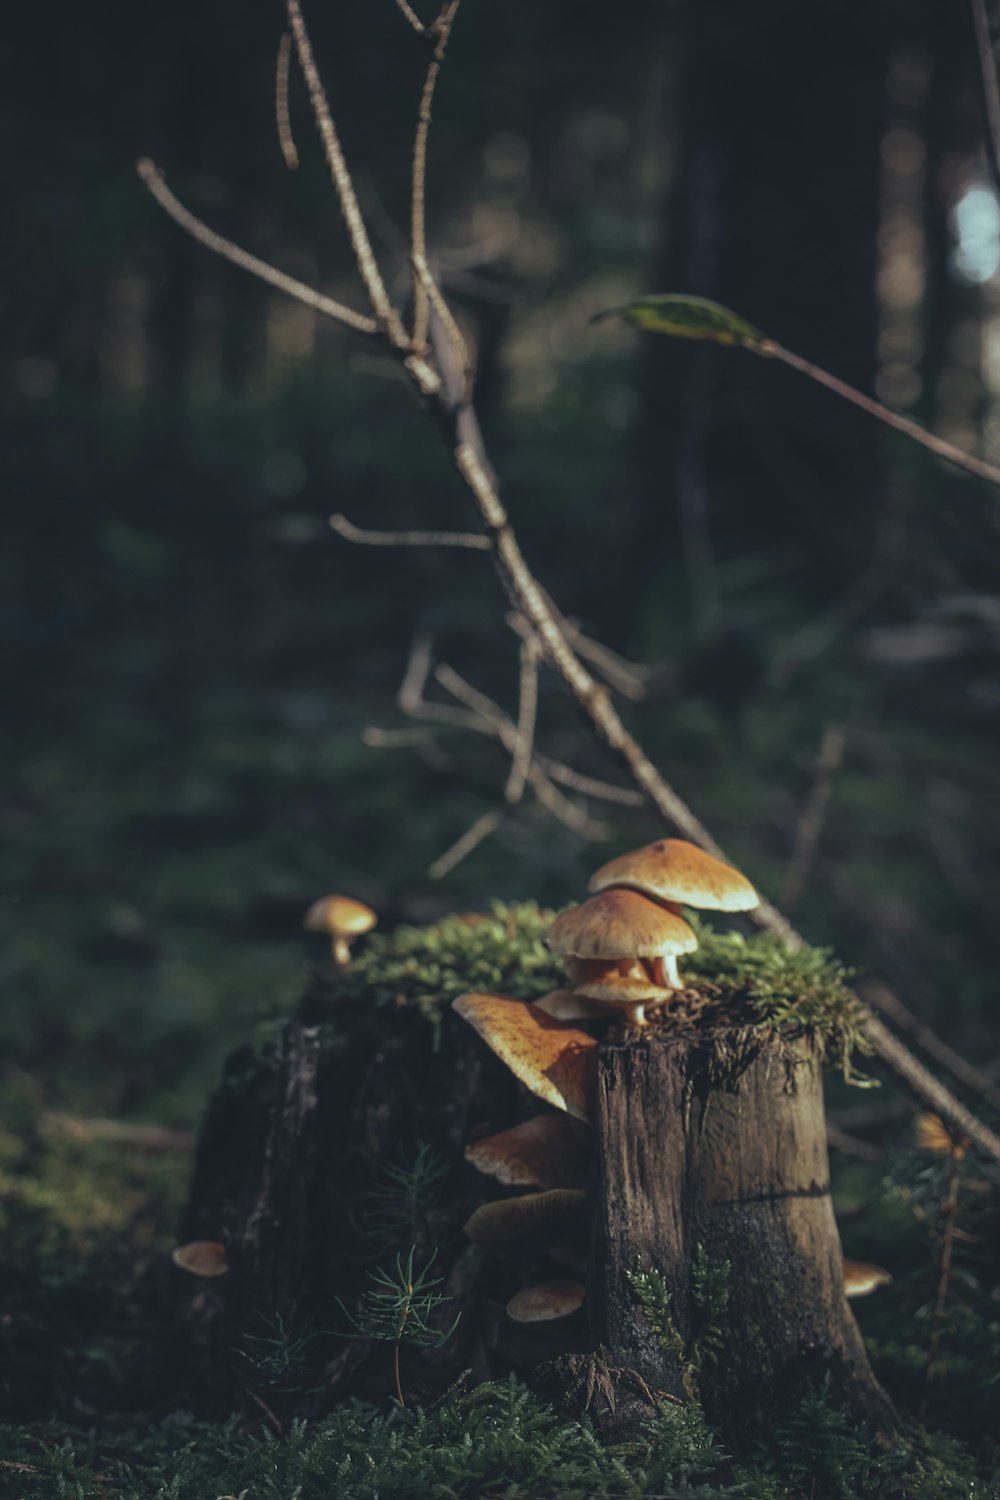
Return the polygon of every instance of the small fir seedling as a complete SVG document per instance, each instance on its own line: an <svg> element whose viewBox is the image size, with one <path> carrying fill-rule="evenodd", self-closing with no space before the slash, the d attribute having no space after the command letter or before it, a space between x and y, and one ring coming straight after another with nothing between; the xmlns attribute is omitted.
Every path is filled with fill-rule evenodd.
<svg viewBox="0 0 1000 1500"><path fill-rule="evenodd" d="M405 1406L400 1377L400 1349L403 1344L426 1349L439 1348L451 1337L458 1325L460 1313L447 1328L432 1327L430 1320L437 1310L454 1299L437 1291L444 1279L430 1274L437 1255L436 1248L420 1271L415 1268L416 1246L411 1246L405 1260L400 1253L396 1255L394 1273L380 1268L368 1273L370 1286L355 1317L340 1303L343 1312L356 1331L351 1337L361 1337L393 1344L393 1363L396 1398L401 1407Z"/></svg>
<svg viewBox="0 0 1000 1500"><path fill-rule="evenodd" d="M412 1243L417 1250L426 1243L429 1218L439 1201L441 1184L448 1171L447 1165L429 1145L421 1142L411 1160L405 1157L397 1164L386 1165L377 1181L365 1194L361 1229L366 1239L376 1252L385 1253L402 1243Z"/></svg>

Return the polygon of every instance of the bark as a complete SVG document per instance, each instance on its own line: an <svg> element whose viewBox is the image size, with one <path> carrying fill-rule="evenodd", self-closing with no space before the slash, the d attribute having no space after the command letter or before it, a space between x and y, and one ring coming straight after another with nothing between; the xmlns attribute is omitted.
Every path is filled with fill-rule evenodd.
<svg viewBox="0 0 1000 1500"><path fill-rule="evenodd" d="M448 1013L438 1030L416 1013L380 1014L354 1022L357 1032L348 1044L331 1028L283 1022L273 1049L240 1049L230 1057L200 1132L191 1189L178 1240L217 1239L227 1246L230 1274L209 1281L176 1272L176 1305L182 1328L179 1362L187 1369L191 1401L198 1410L227 1410L250 1382L237 1351L278 1325L320 1334L310 1357L325 1369L323 1400L328 1401L372 1374L378 1397L387 1367L379 1352L329 1333L350 1329L341 1304L355 1305L371 1266L392 1263L393 1252L384 1253L366 1237L366 1193L389 1165L398 1166L426 1142L450 1168L432 1221L411 1226L418 1248L461 1241L459 1227L483 1193L483 1179L464 1163L463 1148L470 1139L493 1132L533 1111L527 1093L466 1025ZM472 1252L457 1259L446 1291L456 1299L449 1312L463 1311L461 1331L437 1367L445 1383L455 1361L482 1363L475 1350L491 1317L480 1308L479 1253ZM397 1248L406 1254L408 1228Z"/></svg>
<svg viewBox="0 0 1000 1500"><path fill-rule="evenodd" d="M696 1393L729 1441L738 1443L761 1405L831 1371L835 1390L853 1413L884 1431L897 1425L891 1404L871 1372L856 1323L844 1297L841 1251L831 1203L822 1096L822 1067L815 1048L805 1039L777 1047L736 1029L712 1038L609 1039L599 1052L595 1226L590 1291L592 1334L608 1365L636 1373L651 1388L684 1398ZM669 1292L669 1325L656 1329L639 1309L628 1276L638 1265L661 1272ZM699 1289L698 1263L721 1285L723 1306L707 1307Z"/></svg>

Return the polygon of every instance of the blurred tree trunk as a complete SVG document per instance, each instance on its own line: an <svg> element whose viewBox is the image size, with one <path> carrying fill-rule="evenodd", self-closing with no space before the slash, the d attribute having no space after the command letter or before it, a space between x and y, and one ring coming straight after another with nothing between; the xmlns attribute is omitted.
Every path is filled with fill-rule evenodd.
<svg viewBox="0 0 1000 1500"><path fill-rule="evenodd" d="M889 34L887 4L856 3L824 10L776 0L746 8L730 0L703 0L686 8L679 156L684 168L665 205L660 251L648 274L648 290L691 292L720 300L804 355L867 391L874 382L877 332L876 275L880 158ZM645 337L640 346L640 408L635 431L635 499L624 587L614 615L619 635L635 630L637 605L684 550L697 623L713 624L711 544L727 554L807 541L824 570L815 587L835 591L863 562L879 507L881 434L876 426L784 369L763 365L740 353Z"/></svg>

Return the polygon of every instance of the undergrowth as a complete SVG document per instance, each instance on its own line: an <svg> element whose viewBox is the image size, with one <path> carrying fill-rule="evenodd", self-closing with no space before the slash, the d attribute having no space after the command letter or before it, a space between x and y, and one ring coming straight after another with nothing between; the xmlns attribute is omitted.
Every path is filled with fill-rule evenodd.
<svg viewBox="0 0 1000 1500"><path fill-rule="evenodd" d="M989 1500L995 1492L986 1479L974 1477L968 1456L952 1441L919 1432L898 1447L889 1448L830 1407L825 1389L809 1388L796 1406L761 1423L766 1436L749 1463L734 1464L721 1448L695 1405L662 1405L634 1442L603 1446L588 1421L560 1413L513 1380L453 1392L431 1410L380 1410L362 1403L345 1404L321 1422L293 1422L285 1439L236 1417L211 1425L178 1413L153 1426L101 1434L53 1424L29 1429L0 1428L0 1492L28 1500L69 1500L111 1493L123 1500L201 1500L246 1494L249 1500L523 1500L630 1500L667 1495L702 1500L934 1500Z"/></svg>

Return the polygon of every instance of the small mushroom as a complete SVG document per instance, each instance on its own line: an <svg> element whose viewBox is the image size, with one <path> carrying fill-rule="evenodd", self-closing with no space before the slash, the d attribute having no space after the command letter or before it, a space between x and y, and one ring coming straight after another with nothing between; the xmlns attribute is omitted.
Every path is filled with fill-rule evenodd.
<svg viewBox="0 0 1000 1500"><path fill-rule="evenodd" d="M363 903L347 896L331 894L317 900L308 910L304 922L305 930L329 933L331 938L334 962L338 968L346 968L350 961L350 944L356 938L371 930L377 923L376 913Z"/></svg>
<svg viewBox="0 0 1000 1500"><path fill-rule="evenodd" d="M751 884L739 871L687 841L676 839L662 839L620 856L608 862L597 871L589 883L590 891L597 893L616 887L628 888L659 900L697 908L735 912L754 909L759 903L759 897Z"/></svg>
<svg viewBox="0 0 1000 1500"><path fill-rule="evenodd" d="M562 1114L537 1115L507 1130L470 1144L465 1149L465 1159L479 1171L507 1186L546 1189L566 1188L579 1189L585 1185L587 1177L586 1131L581 1124Z"/></svg>
<svg viewBox="0 0 1000 1500"><path fill-rule="evenodd" d="M851 1299L869 1295L882 1286L890 1283L893 1279L890 1273L884 1268L874 1264L850 1260L843 1260L845 1295Z"/></svg>
<svg viewBox="0 0 1000 1500"><path fill-rule="evenodd" d="M618 991L595 994L593 990L583 991L588 997L625 1005L627 1020L638 1025L645 1024L645 1002L663 1003L671 990L682 987L676 964L678 955L696 950L697 937L687 922L666 904L630 890L612 888L561 914L553 924L548 940L553 950L569 959L617 964L622 978L653 982L653 991L643 995L629 996Z"/></svg>
<svg viewBox="0 0 1000 1500"><path fill-rule="evenodd" d="M970 1144L969 1139L954 1131L935 1113L928 1112L919 1114L915 1119L914 1126L917 1144L920 1148L937 1154L948 1155L960 1160L968 1150Z"/></svg>
<svg viewBox="0 0 1000 1500"><path fill-rule="evenodd" d="M555 1189L489 1202L478 1206L463 1227L467 1237L476 1244L497 1245L529 1237L547 1237L555 1233L582 1234L586 1232L586 1194L581 1190Z"/></svg>
<svg viewBox="0 0 1000 1500"><path fill-rule="evenodd" d="M175 1265L193 1275L205 1278L217 1277L228 1273L230 1269L226 1249L222 1243L209 1240L197 1240L174 1248L171 1257Z"/></svg>
<svg viewBox="0 0 1000 1500"><path fill-rule="evenodd" d="M465 1019L525 1086L544 1101L586 1122L591 1118L596 1090L596 1040L586 1033L555 1020L528 1003L494 995L472 993L457 997L452 1006Z"/></svg>
<svg viewBox="0 0 1000 1500"><path fill-rule="evenodd" d="M614 1015L614 1006L589 999L576 990L558 989L532 1002L535 1008L560 1021L588 1020L605 1020Z"/></svg>
<svg viewBox="0 0 1000 1500"><path fill-rule="evenodd" d="M581 1282L569 1280L555 1280L526 1288L515 1294L507 1304L506 1313L512 1320L522 1323L532 1323L550 1321L571 1315L583 1305L585 1298L585 1287Z"/></svg>

